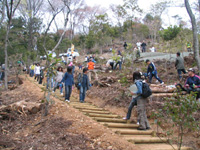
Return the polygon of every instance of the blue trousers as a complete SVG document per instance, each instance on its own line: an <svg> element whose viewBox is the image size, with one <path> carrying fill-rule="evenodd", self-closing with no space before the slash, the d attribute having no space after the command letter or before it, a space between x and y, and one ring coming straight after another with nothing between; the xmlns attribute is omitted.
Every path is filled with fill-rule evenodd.
<svg viewBox="0 0 200 150"><path fill-rule="evenodd" d="M178 75L179 75L179 79L183 78L182 77L182 71L185 75L186 73L185 69L177 69Z"/></svg>
<svg viewBox="0 0 200 150"><path fill-rule="evenodd" d="M85 99L87 88L88 87L82 87L81 85L80 90L80 102L83 102Z"/></svg>
<svg viewBox="0 0 200 150"><path fill-rule="evenodd" d="M151 83L153 77L155 77L160 83L164 82L158 77L157 72L158 71L154 71L154 73L150 73L149 79L149 83Z"/></svg>
<svg viewBox="0 0 200 150"><path fill-rule="evenodd" d="M129 105L128 111L127 114L126 119L130 119L133 107L137 105L137 101L142 97L140 96L136 96L138 97L133 98Z"/></svg>
<svg viewBox="0 0 200 150"><path fill-rule="evenodd" d="M65 100L70 100L70 98L72 91L72 85L65 85Z"/></svg>

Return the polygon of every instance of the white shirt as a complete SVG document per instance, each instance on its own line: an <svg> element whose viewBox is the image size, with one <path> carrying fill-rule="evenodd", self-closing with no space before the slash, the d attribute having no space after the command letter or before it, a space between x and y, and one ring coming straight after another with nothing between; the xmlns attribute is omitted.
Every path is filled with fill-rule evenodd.
<svg viewBox="0 0 200 150"><path fill-rule="evenodd" d="M35 66L35 68L34 73L38 75L39 73L40 75L40 66Z"/></svg>
<svg viewBox="0 0 200 150"><path fill-rule="evenodd" d="M138 48L139 47L141 46L141 42L137 42L136 44Z"/></svg>

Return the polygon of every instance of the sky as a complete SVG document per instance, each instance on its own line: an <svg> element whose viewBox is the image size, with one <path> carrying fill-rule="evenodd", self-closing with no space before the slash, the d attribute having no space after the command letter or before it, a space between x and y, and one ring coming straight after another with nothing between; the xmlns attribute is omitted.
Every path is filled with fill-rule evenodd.
<svg viewBox="0 0 200 150"><path fill-rule="evenodd" d="M162 16L163 22L163 26L166 27L171 25L175 25L176 23L175 19L172 16L178 15L182 17L184 21L188 22L189 21L189 17L187 13L185 8L172 7L174 8L170 8L166 9ZM110 8L108 7L112 4L123 4L123 0L85 0L86 4L90 6L100 5L101 7ZM148 12L150 8L151 4L156 4L154 3L161 1L159 0L138 0L138 6L144 10L144 12ZM175 3L176 4L180 3L180 0L173 0Z"/></svg>

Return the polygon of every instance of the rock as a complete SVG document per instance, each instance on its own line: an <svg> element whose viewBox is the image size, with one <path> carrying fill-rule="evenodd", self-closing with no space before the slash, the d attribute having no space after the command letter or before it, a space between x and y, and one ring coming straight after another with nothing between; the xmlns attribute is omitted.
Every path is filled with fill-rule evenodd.
<svg viewBox="0 0 200 150"><path fill-rule="evenodd" d="M113 149L112 146L110 146L106 149L112 150Z"/></svg>

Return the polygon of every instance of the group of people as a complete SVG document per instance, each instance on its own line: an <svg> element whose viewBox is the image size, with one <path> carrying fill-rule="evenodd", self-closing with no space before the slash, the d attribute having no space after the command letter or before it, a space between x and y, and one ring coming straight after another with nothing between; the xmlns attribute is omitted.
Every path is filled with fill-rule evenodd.
<svg viewBox="0 0 200 150"><path fill-rule="evenodd" d="M79 99L81 103L84 103L86 94L86 91L90 89L91 83L90 85L91 77L91 71L94 70L95 67L94 58L90 58L87 63L87 65L82 69L81 67L82 73L81 72L80 75L79 80L78 77L74 81L74 75L75 65L72 60L67 64L63 62L65 65L67 70L64 74L64 70L60 63L56 71L56 75L52 77L48 77L48 71L46 72L47 80L47 90L51 86L53 93L55 92L57 88L59 88L60 94L62 97L64 95L63 93L63 89L65 90L65 100L66 102L70 102L70 99L73 87L74 87L74 84L79 89L80 97ZM34 77L34 80L36 80L41 84L44 77L44 71L43 73L44 68L39 66L41 65L38 63L34 64L33 63L30 67L30 77Z"/></svg>
<svg viewBox="0 0 200 150"><path fill-rule="evenodd" d="M138 41L136 44L137 49L142 52L146 52L146 47L147 45L145 41L144 42L144 39L142 43ZM128 46L126 42L125 41L123 46L125 50L126 50ZM142 49L141 50L141 48L142 48Z"/></svg>

